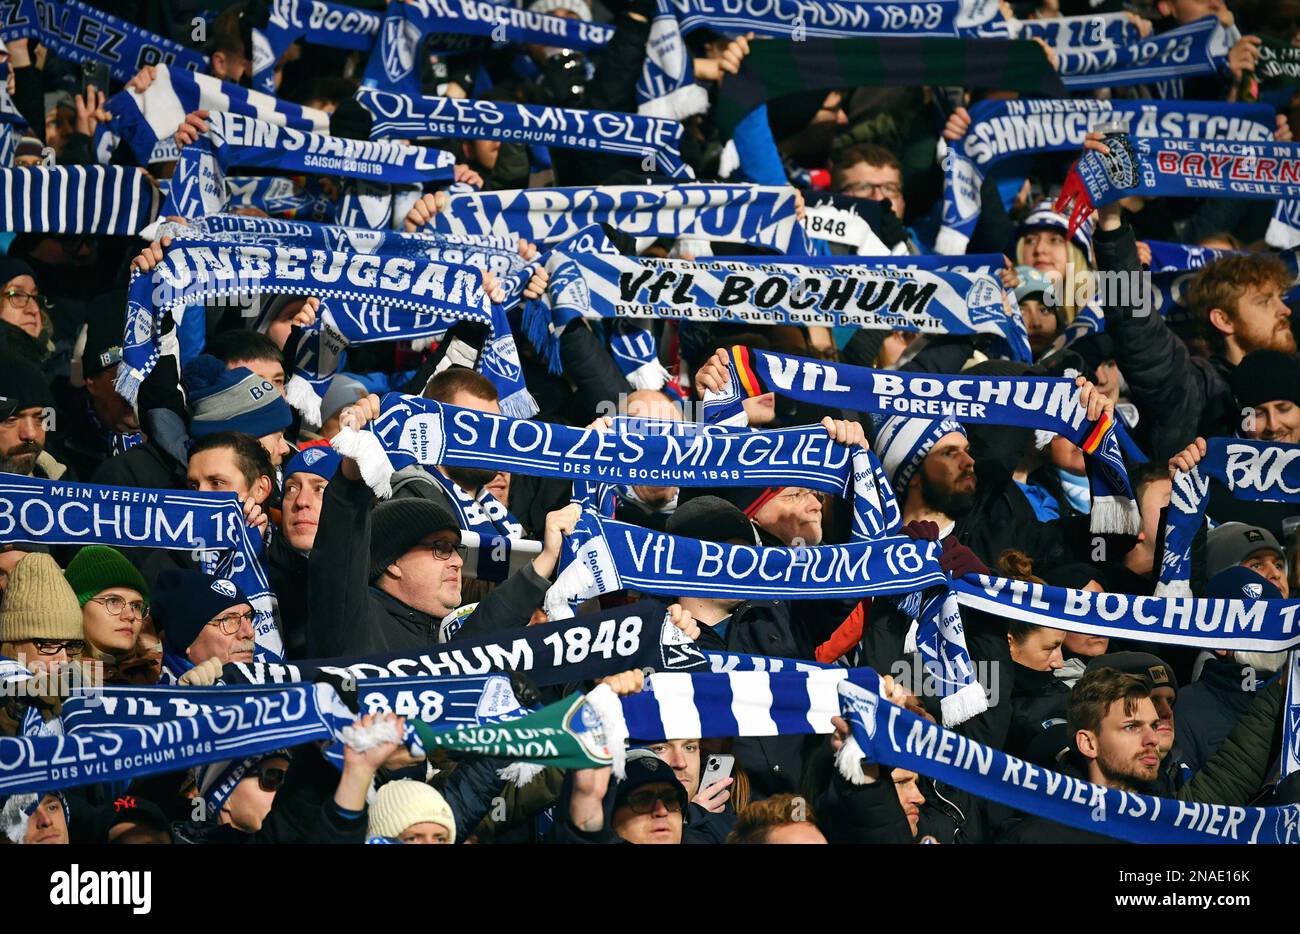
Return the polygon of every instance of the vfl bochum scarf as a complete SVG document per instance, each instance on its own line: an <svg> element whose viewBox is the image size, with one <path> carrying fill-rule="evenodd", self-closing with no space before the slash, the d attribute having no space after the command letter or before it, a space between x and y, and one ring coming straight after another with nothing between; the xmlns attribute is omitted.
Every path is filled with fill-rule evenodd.
<svg viewBox="0 0 1300 934"><path fill-rule="evenodd" d="M679 121L624 113L443 97L413 97L362 89L355 97L374 118L371 139L485 139L600 152L643 159L645 169L676 178L693 179L693 172L682 162L680 151L683 128Z"/></svg>
<svg viewBox="0 0 1300 934"><path fill-rule="evenodd" d="M645 116L682 120L707 111L709 104L707 90L694 83L694 61L686 45L677 18L666 0L658 0L645 50L645 57L636 89L639 113Z"/></svg>
<svg viewBox="0 0 1300 934"><path fill-rule="evenodd" d="M888 537L842 545L826 545L791 548L742 546L683 538L599 517L590 510L582 516L577 557L561 572L545 597L545 609L552 620L572 615L568 604L624 589L672 597L689 596L779 600L791 600L907 593L948 582L938 565L939 543L920 542L904 537Z"/></svg>
<svg viewBox="0 0 1300 934"><path fill-rule="evenodd" d="M1106 46L1127 46L1137 41L1140 37L1138 30L1125 12L1017 20L1014 27L1016 37L1021 39L1040 38L1059 53Z"/></svg>
<svg viewBox="0 0 1300 934"><path fill-rule="evenodd" d="M1217 73L1226 69L1227 52L1235 38L1211 15L1195 22L1124 45L1111 45L1088 49L1058 50L1058 72L1065 87L1071 92L1098 88L1146 84L1170 78L1184 78Z"/></svg>
<svg viewBox="0 0 1300 934"><path fill-rule="evenodd" d="M718 124L727 135L757 106L795 92L856 87L951 86L1012 90L1050 97L1065 97L1064 87L1038 44L1028 40L941 38L892 35L886 38L807 38L803 41L775 39L753 44L738 74L724 79L715 113ZM854 7L873 7L879 4L865 3Z"/></svg>
<svg viewBox="0 0 1300 934"><path fill-rule="evenodd" d="M265 94L274 95L276 91L274 77L275 66L293 42L301 40L314 45L368 52L376 41L381 28L382 17L376 13L322 0L276 0L270 7L265 25L252 30L252 84Z"/></svg>
<svg viewBox="0 0 1300 934"><path fill-rule="evenodd" d="M1000 15L997 4L986 0L935 0L923 3L849 2L842 0L815 0L809 3L790 0L740 0L733 2L718 0L667 0L666 6L677 18L683 33L705 28L729 34L751 31L758 35L802 41L807 38L843 39L864 36L944 36L977 35Z"/></svg>
<svg viewBox="0 0 1300 934"><path fill-rule="evenodd" d="M126 83L146 65L174 64L192 71L204 71L208 66L208 58L170 39L159 36L77 0L6 0L0 7L0 37L36 39L58 57L75 63L100 62L107 64L114 79Z"/></svg>
<svg viewBox="0 0 1300 934"><path fill-rule="evenodd" d="M260 754L332 736L330 723L347 712L333 687L327 684L295 685L220 694L223 702L209 706L201 702L211 688L166 688L169 696L190 702L183 712L166 717L121 715L126 722L107 730L86 726L66 735L13 738L0 737L0 758L7 766L0 778L0 794L92 784L185 769L194 766ZM65 700L64 712L75 718L83 707L93 717L102 716L105 691Z"/></svg>
<svg viewBox="0 0 1300 934"><path fill-rule="evenodd" d="M307 248L275 248L240 244L213 244L171 245L160 264L147 275L136 274L130 285L122 362L117 381L118 393L134 404L140 385L163 351L161 335L162 316L184 306L223 297L265 293L315 296L324 301L377 302L409 311L489 322L489 307L480 272L473 267Z"/></svg>
<svg viewBox="0 0 1300 934"><path fill-rule="evenodd" d="M1237 198L1259 200L1300 198L1300 144L1275 142L1241 142L1157 139L1139 139L1118 133L1105 135L1104 141L1111 151L1106 156L1097 151L1086 151L1070 170L1055 206L1058 213L1070 209L1071 233L1092 210L1131 195L1179 197Z"/></svg>
<svg viewBox="0 0 1300 934"><path fill-rule="evenodd" d="M553 346L566 324L576 318L669 318L690 321L725 321L745 323L838 326L873 329L897 329L943 334L992 334L1005 339L1021 359L1030 359L1026 337L1012 324L1003 305L1001 284L990 276L855 264L830 266L657 259L553 251L547 255L549 316L540 314L537 305L526 308L523 326L536 347Z"/></svg>
<svg viewBox="0 0 1300 934"><path fill-rule="evenodd" d="M861 759L910 770L948 782L975 795L1090 832L1141 843L1300 843L1300 806L1257 808L1179 801L1102 787L1045 769L976 742L923 719L881 697L880 692L846 680L839 683L843 715L854 736L836 757L841 773L851 781L862 782Z"/></svg>
<svg viewBox="0 0 1300 934"><path fill-rule="evenodd" d="M982 183L992 166L1000 160L1024 154L1080 150L1087 132L1104 125L1116 125L1138 137L1195 138L1271 141L1275 127L1273 109L1263 105L1228 104L1200 102L1115 101L1031 98L1011 101L985 100L970 107L971 126L963 140L940 143L939 152L945 178L943 224L936 240L936 252L957 255L964 253L980 212Z"/></svg>
<svg viewBox="0 0 1300 934"><path fill-rule="evenodd" d="M434 469L425 472L446 494L461 529L474 532L479 536L478 565L474 570L476 579L501 583L509 576L511 541L524 538L522 526L514 515L483 486L476 495L472 495L438 471Z"/></svg>
<svg viewBox="0 0 1300 934"><path fill-rule="evenodd" d="M126 140L139 160L147 163L175 157L176 148L172 137L185 120L187 114L200 109L212 112L235 112L267 122L300 130L322 133L329 133L329 115L323 111L294 104L206 75L195 75L183 70L161 66L156 69L154 80L143 93L128 88L108 99L106 108L113 117L114 132ZM155 149L161 141L166 151L155 155Z"/></svg>
<svg viewBox="0 0 1300 934"><path fill-rule="evenodd" d="M601 613L589 614L555 623L494 633L491 637L456 639L445 645L431 645L427 649L362 657L304 661L291 664L236 663L225 666L223 677L227 683L270 684L310 680L321 674L366 679L484 675L493 672L518 672L540 687L596 679L636 668L670 671L703 670L707 664L699 648L671 623L662 605L648 600Z"/></svg>
<svg viewBox="0 0 1300 934"><path fill-rule="evenodd" d="M52 545L103 544L121 548L155 548L204 553L204 572L229 579L245 591L258 615L254 625L259 657L278 661L283 649L275 618L276 606L237 499L227 494L134 489L79 483L65 483L6 474L0 476L0 541L37 541Z"/></svg>
<svg viewBox="0 0 1300 934"><path fill-rule="evenodd" d="M1173 479L1170 505L1165 528L1165 549L1156 594L1162 596L1190 596L1191 549L1194 536L1203 523L1211 480L1222 483L1235 498L1255 502L1300 503L1300 445L1226 438L1210 438L1207 443L1207 453L1191 472L1177 471Z"/></svg>
<svg viewBox="0 0 1300 934"><path fill-rule="evenodd" d="M1141 524L1111 417L1089 423L1073 379L1034 377L953 376L882 371L735 346L729 349L728 387L721 392L708 392L704 405L704 421L727 424L744 417L743 400L770 391L807 403L876 414L929 418L953 417L962 422L1010 425L1052 431L1083 449L1092 490L1092 532L1136 534Z"/></svg>
<svg viewBox="0 0 1300 934"><path fill-rule="evenodd" d="M606 224L638 238L682 238L746 243L784 254L808 254L809 245L805 231L797 221L795 188L693 183L668 186L603 186L451 195L446 209L434 216L434 230L460 235L517 235L536 243L548 245L575 235L594 224Z"/></svg>
<svg viewBox="0 0 1300 934"><path fill-rule="evenodd" d="M776 483L800 485L844 495L851 489L852 449L833 442L821 425L760 432L736 431L724 428L683 436L669 434L639 435L531 421L486 413L412 396L391 393L383 396L380 413L366 432L344 429L331 441L337 451L356 460L368 484L380 496L388 496L389 454L406 455L421 464L506 470L532 476L658 486L728 486Z"/></svg>
<svg viewBox="0 0 1300 934"><path fill-rule="evenodd" d="M142 169L123 166L63 166L0 169L0 224L5 231L42 233L122 236L138 234L158 217L160 197Z"/></svg>
<svg viewBox="0 0 1300 934"><path fill-rule="evenodd" d="M164 215L191 218L221 212L227 199L223 176L233 167L268 167L294 172L343 176L400 185L452 181L453 154L385 141L354 140L282 127L241 114L220 112L209 115L209 133L183 148L172 179Z"/></svg>

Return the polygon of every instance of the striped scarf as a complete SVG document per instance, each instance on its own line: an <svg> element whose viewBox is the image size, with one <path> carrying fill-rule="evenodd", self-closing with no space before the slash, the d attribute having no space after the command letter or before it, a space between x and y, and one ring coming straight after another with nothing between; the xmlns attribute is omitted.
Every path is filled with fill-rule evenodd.
<svg viewBox="0 0 1300 934"><path fill-rule="evenodd" d="M276 91L274 76L276 65L293 42L304 40L313 45L369 52L376 40L382 24L382 18L379 14L324 0L277 0L270 8L265 24L252 29L252 84L265 94L274 95Z"/></svg>
<svg viewBox="0 0 1300 934"><path fill-rule="evenodd" d="M0 169L0 229L13 232L121 236L136 235L152 223L159 213L159 195L143 170L132 167L110 166L64 166Z"/></svg>

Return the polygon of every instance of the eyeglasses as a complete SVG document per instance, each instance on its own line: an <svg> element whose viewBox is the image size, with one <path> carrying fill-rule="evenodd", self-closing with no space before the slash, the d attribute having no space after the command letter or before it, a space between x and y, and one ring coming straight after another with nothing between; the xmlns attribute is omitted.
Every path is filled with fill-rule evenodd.
<svg viewBox="0 0 1300 934"><path fill-rule="evenodd" d="M453 553L459 555L463 561L466 559L468 551L467 546L443 540L439 540L434 542L427 546L431 549L435 558L442 560L448 560L452 557Z"/></svg>
<svg viewBox="0 0 1300 934"><path fill-rule="evenodd" d="M243 613L229 613L210 621L207 625L218 626L224 635L234 635L238 633L245 622L251 625L255 617L255 612L251 610Z"/></svg>
<svg viewBox="0 0 1300 934"><path fill-rule="evenodd" d="M25 308L30 300L35 299L40 307L45 310L49 310L52 306L52 300L48 297L33 293L29 293L18 289L10 288L4 290L2 294L18 309Z"/></svg>
<svg viewBox="0 0 1300 934"><path fill-rule="evenodd" d="M274 793L283 783L287 773L287 769L279 767L264 767L248 772L246 777L256 777L261 790L268 793Z"/></svg>
<svg viewBox="0 0 1300 934"><path fill-rule="evenodd" d="M39 654L47 656L51 656L65 652L70 656L80 655L86 643L82 640L33 639L33 642Z"/></svg>
<svg viewBox="0 0 1300 934"><path fill-rule="evenodd" d="M107 612L114 617L119 617L125 608L129 606L136 617L142 619L148 615L149 605L142 601L126 601L122 596L110 595L106 597L95 597L90 600L102 604Z"/></svg>
<svg viewBox="0 0 1300 934"><path fill-rule="evenodd" d="M892 182L888 183L857 183L844 186L839 193L852 196L865 196L869 198L877 196L884 198L891 198L899 196L902 192L902 186L898 183Z"/></svg>
<svg viewBox="0 0 1300 934"><path fill-rule="evenodd" d="M794 501L809 495L820 502L822 499L822 494L813 490L802 488L789 488L781 493L776 495L773 499L784 499Z"/></svg>
<svg viewBox="0 0 1300 934"><path fill-rule="evenodd" d="M661 802L669 812L680 812L682 803L676 793L670 790L657 791L650 789L644 789L631 792L625 800L626 805L632 810L634 814L643 815L653 813L656 803Z"/></svg>

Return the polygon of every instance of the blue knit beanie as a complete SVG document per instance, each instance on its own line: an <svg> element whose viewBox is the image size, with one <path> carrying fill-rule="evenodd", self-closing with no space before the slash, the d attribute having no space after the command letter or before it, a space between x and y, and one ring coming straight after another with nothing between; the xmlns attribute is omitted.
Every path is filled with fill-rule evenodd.
<svg viewBox="0 0 1300 934"><path fill-rule="evenodd" d="M201 354L185 368L184 380L193 416L190 428L191 435L198 438L224 431L237 431L260 437L285 429L292 422L292 413L288 404L270 381L243 367L227 369L224 363L211 355Z"/></svg>

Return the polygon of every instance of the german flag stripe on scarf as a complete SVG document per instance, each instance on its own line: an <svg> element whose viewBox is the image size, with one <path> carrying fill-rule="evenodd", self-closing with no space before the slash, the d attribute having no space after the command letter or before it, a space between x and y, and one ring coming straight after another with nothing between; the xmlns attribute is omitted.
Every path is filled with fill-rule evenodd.
<svg viewBox="0 0 1300 934"><path fill-rule="evenodd" d="M750 398L763 394L762 382L754 368L750 356L749 350L746 346L734 345L729 352L730 361L746 397Z"/></svg>

